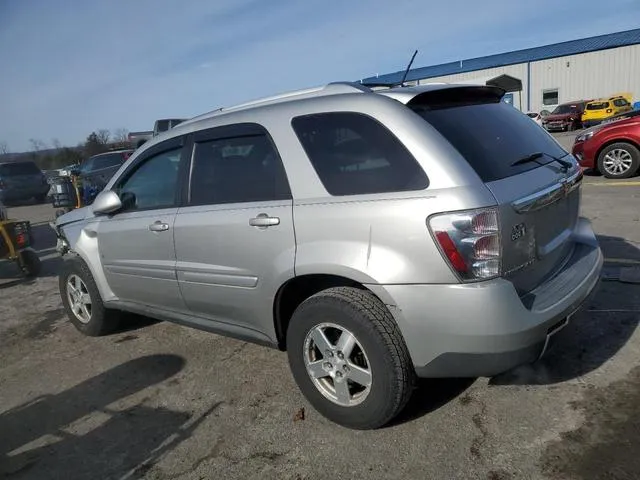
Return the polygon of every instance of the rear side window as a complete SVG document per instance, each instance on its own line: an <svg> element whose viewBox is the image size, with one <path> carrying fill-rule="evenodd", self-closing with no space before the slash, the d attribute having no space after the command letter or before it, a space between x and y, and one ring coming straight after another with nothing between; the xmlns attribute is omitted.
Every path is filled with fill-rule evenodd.
<svg viewBox="0 0 640 480"><path fill-rule="evenodd" d="M550 135L515 108L497 100L487 102L461 105L452 102L450 107L444 101L436 107L426 105L411 105L412 109L432 126L452 144L466 160L484 182L494 181L521 173L538 167L539 163L531 162L513 166L514 162L533 153L541 152L547 155L536 162L547 163L554 161L550 156L562 157L567 154Z"/></svg>
<svg viewBox="0 0 640 480"><path fill-rule="evenodd" d="M41 173L40 169L32 162L16 162L14 163L0 164L0 176L5 176L30 175L36 175Z"/></svg>
<svg viewBox="0 0 640 480"><path fill-rule="evenodd" d="M609 107L609 103L607 102L593 102L595 103L590 103L586 105L586 110L597 110L604 109Z"/></svg>
<svg viewBox="0 0 640 480"><path fill-rule="evenodd" d="M290 199L291 195L284 168L276 151L266 134L214 139L195 143L191 176L190 195L189 205L208 205L247 202L272 201Z"/></svg>
<svg viewBox="0 0 640 480"><path fill-rule="evenodd" d="M372 118L363 114L348 112L335 112L310 115L294 118L292 122L293 127L323 185L330 194L335 196L420 190L428 187L428 180L424 171L405 147L394 135L381 124Z"/></svg>

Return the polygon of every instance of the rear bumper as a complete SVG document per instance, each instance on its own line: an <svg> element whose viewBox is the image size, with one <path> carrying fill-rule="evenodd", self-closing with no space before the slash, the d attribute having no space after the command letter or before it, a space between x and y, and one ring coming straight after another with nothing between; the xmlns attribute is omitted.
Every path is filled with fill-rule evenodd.
<svg viewBox="0 0 640 480"><path fill-rule="evenodd" d="M551 337L567 324L566 319L575 312L593 291L599 280L603 258L588 220L580 219L574 238L575 250L561 271L524 297L520 297L511 283L503 278L474 284L442 285L373 285L367 286L388 304L402 332L418 376L426 377L463 377L492 376L537 359L542 355Z"/></svg>

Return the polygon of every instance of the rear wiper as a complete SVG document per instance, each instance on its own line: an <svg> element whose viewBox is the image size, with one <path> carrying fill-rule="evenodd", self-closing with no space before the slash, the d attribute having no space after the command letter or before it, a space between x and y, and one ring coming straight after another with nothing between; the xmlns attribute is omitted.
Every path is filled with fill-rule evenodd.
<svg viewBox="0 0 640 480"><path fill-rule="evenodd" d="M540 158L544 155L542 152L534 152L511 163L511 166L515 166L531 162L534 162L539 163L535 161Z"/></svg>
<svg viewBox="0 0 640 480"><path fill-rule="evenodd" d="M535 152L513 162L510 166L515 166L531 162L535 162L541 165L543 165L536 161L543 156L547 156L557 162L561 164L564 171L568 171L573 165L573 163L569 161L554 156L547 153L539 152Z"/></svg>

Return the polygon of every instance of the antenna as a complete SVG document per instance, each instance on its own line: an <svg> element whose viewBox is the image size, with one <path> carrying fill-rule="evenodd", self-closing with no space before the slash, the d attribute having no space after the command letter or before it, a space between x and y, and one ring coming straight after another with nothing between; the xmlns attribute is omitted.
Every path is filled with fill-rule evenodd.
<svg viewBox="0 0 640 480"><path fill-rule="evenodd" d="M405 81L413 62L418 52L418 50L415 50L407 67L402 78L401 83L400 81L400 86L404 86Z"/></svg>

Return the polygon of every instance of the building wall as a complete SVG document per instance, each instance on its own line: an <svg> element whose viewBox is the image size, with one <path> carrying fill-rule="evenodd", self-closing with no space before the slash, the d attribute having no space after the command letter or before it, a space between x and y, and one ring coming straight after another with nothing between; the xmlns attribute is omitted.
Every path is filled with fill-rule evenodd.
<svg viewBox="0 0 640 480"><path fill-rule="evenodd" d="M552 110L555 105L542 105L543 90L558 89L558 103L608 96L615 93L628 92L632 94L635 102L640 100L640 44L612 49L556 58L552 59L481 70L420 80L420 84L432 82L454 82L473 81L479 79L507 74L520 79L523 85L521 110L539 111L543 109ZM518 94L514 93L514 107L520 107ZM530 70L530 79L527 78Z"/></svg>
<svg viewBox="0 0 640 480"><path fill-rule="evenodd" d="M548 89L558 89L559 103L610 96L615 93L626 92L632 93L635 102L640 98L640 45L634 45L619 48L557 58L531 63L531 109L538 111L543 108L542 101L542 91Z"/></svg>

